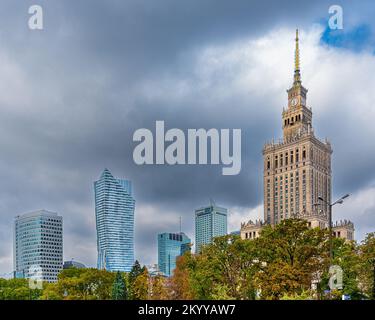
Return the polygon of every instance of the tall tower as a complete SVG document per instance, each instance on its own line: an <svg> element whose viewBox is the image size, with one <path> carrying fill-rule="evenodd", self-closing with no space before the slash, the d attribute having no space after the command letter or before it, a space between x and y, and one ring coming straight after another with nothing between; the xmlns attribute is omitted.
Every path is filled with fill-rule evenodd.
<svg viewBox="0 0 375 320"><path fill-rule="evenodd" d="M227 234L227 208L218 207L212 200L209 206L200 208L195 211L195 252L200 253L202 246L212 243L213 239L216 237L223 236Z"/></svg>
<svg viewBox="0 0 375 320"><path fill-rule="evenodd" d="M111 271L122 271L129 272L134 264L134 217L135 201L132 195L132 186L130 181L118 179L114 178L108 169L105 169L102 174L99 180L94 182L96 223L97 235L98 265L98 269L105 269Z"/></svg>
<svg viewBox="0 0 375 320"><path fill-rule="evenodd" d="M331 201L331 158L332 150L329 141L321 141L315 137L312 125L312 111L307 105L307 89L302 86L300 63L299 38L297 29L296 33L295 46L294 81L291 88L287 90L288 98L287 107L283 109L282 120L283 138L278 142L266 143L263 148L264 164L264 218L267 223L274 224L291 217L306 218L312 227L326 227L328 222L327 217L327 205L316 206L320 195L329 202Z"/></svg>
<svg viewBox="0 0 375 320"><path fill-rule="evenodd" d="M56 213L43 210L33 212L17 216L14 222L14 278L32 278L36 280L51 282L56 282L59 273L63 268L63 218Z"/></svg>

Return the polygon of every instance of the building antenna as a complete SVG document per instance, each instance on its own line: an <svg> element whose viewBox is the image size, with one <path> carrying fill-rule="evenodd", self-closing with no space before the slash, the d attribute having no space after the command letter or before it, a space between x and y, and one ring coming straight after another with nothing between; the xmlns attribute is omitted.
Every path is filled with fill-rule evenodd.
<svg viewBox="0 0 375 320"><path fill-rule="evenodd" d="M210 201L210 205L211 207L216 206L215 201L211 198L208 200Z"/></svg>

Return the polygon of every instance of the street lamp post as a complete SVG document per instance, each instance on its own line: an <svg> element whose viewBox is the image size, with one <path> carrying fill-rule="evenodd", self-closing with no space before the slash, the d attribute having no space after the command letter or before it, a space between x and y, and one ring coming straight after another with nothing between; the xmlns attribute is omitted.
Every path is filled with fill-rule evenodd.
<svg viewBox="0 0 375 320"><path fill-rule="evenodd" d="M332 231L332 207L337 204L341 204L345 201L343 200L349 197L349 194L344 195L344 196L332 203L330 203L324 199L320 196L317 198L321 201L325 203L328 207L328 219L329 239L329 253L330 263L332 263L333 257L333 250Z"/></svg>

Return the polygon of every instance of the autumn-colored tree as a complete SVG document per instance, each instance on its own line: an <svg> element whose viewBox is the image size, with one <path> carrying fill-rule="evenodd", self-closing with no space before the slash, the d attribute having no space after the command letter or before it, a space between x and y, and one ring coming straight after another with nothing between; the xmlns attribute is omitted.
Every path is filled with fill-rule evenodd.
<svg viewBox="0 0 375 320"><path fill-rule="evenodd" d="M141 267L141 266L138 260L136 260L131 270L128 275L129 293L129 298L132 300L137 298L133 297L133 292L134 284L138 276L142 274L145 271L145 267Z"/></svg>
<svg viewBox="0 0 375 320"><path fill-rule="evenodd" d="M148 296L149 288L149 274L147 269L145 269L142 273L137 276L133 283L132 290L132 299L135 300L146 300L150 297Z"/></svg>
<svg viewBox="0 0 375 320"><path fill-rule="evenodd" d="M212 244L204 246L200 255L192 255L188 253L178 259L175 271L171 282L172 295L177 299L255 299L255 291L254 282L252 279L255 273L258 268L258 264L255 260L253 242L240 240L240 237L231 235L215 238Z"/></svg>
<svg viewBox="0 0 375 320"><path fill-rule="evenodd" d="M261 298L268 299L278 299L287 294L291 295L300 294L304 291L310 289L312 281L319 279L319 275L327 269L328 265L328 231L317 228L310 228L305 220L295 219L285 219L275 226L266 226L262 231L260 237L255 240L255 245L261 269L257 276L257 283L261 292Z"/></svg>
<svg viewBox="0 0 375 320"><path fill-rule="evenodd" d="M165 277L160 275L156 275L156 276L149 277L149 298L152 300L166 300L170 299L170 283L169 279Z"/></svg>
<svg viewBox="0 0 375 320"><path fill-rule="evenodd" d="M188 261L192 259L190 252L186 252L183 256L179 256L176 261L176 267L173 273L170 283L170 296L172 300L191 300L195 298L195 296L191 286L190 279L190 271Z"/></svg>

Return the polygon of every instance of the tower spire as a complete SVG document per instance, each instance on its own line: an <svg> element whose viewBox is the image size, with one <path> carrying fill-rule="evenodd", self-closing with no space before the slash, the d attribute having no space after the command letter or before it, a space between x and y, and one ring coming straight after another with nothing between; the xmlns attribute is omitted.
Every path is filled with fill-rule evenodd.
<svg viewBox="0 0 375 320"><path fill-rule="evenodd" d="M295 61L294 80L294 85L300 84L301 82L300 67L300 63L299 46L299 42L298 29L296 29L295 49Z"/></svg>

